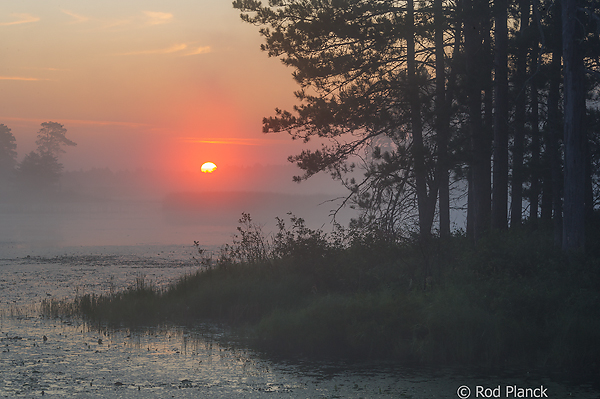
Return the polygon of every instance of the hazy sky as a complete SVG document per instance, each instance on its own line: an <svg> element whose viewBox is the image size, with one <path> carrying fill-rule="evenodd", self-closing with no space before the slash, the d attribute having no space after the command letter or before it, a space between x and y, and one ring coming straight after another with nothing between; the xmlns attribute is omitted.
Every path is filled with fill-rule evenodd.
<svg viewBox="0 0 600 399"><path fill-rule="evenodd" d="M229 0L131 0L125 1L26 0L0 2L0 46L3 57L0 66L0 121L11 128L17 140L19 159L35 148L35 138L41 122L52 121L63 123L68 130L67 136L79 145L69 148L61 160L67 170L105 166L114 169L150 168L178 170L197 170L204 161L210 160L221 166L252 164L284 164L288 155L299 152L303 146L285 135L265 135L261 133L261 117L272 115L275 107L290 108L294 102L293 92L297 87L290 76L292 71L260 50L261 37L256 27L242 22Z"/></svg>

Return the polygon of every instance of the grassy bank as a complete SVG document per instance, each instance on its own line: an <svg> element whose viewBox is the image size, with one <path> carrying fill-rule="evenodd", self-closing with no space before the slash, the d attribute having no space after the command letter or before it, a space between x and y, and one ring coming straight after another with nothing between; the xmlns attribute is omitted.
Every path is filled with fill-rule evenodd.
<svg viewBox="0 0 600 399"><path fill-rule="evenodd" d="M268 242L248 219L232 245L225 248L220 260L212 267L181 279L167 290L158 291L140 279L131 289L108 296L82 296L72 303L46 302L44 311L49 315L71 312L102 323L144 325L168 321L182 323L204 320L223 322L243 330L254 345L279 353L367 358L392 358L411 363L443 365L482 365L492 367L532 367L584 375L598 375L600 367L600 257L593 253L567 256L553 245L550 232L513 231L486 237L474 245L460 234L447 240L432 239L425 243L416 240L392 244L375 235L358 235L333 238L307 229L297 220Z"/></svg>

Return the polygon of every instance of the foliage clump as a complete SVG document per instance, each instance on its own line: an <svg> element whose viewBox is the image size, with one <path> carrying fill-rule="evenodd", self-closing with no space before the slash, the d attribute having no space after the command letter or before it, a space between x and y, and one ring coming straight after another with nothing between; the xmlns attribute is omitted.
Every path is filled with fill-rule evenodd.
<svg viewBox="0 0 600 399"><path fill-rule="evenodd" d="M104 296L89 295L78 298L69 310L92 320L108 323L149 324L168 321L181 323L213 320L242 329L250 344L277 353L363 358L391 358L405 362L434 365L475 365L502 368L510 367L538 368L589 375L600 371L600 312L597 305L600 301L600 261L592 254L566 255L553 244L552 232L540 229L533 234L517 229L488 235L475 244L461 233L445 239L430 238L425 243L418 238L401 242L388 240L386 235L341 229L331 234L308 228L301 218L291 217L289 224L278 218L278 231L270 237L245 213L232 244L225 246L216 262L206 262L196 274L183 276L176 284L162 290L140 283L126 291Z"/></svg>

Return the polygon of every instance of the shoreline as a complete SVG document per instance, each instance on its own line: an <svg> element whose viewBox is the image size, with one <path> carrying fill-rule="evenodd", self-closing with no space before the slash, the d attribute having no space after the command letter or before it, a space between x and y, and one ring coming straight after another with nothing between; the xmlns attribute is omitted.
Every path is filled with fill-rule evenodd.
<svg viewBox="0 0 600 399"><path fill-rule="evenodd" d="M531 368L596 379L600 372L600 316L596 306L600 301L598 258L593 254L568 258L555 249L548 234L513 231L484 238L476 248L463 236L455 236L445 243L435 238L430 244L433 251L423 252L417 243L394 244L370 242L337 248L313 231L284 243L290 251L284 255L253 260L221 259L214 267L183 277L176 283L160 290L140 279L131 289L109 295L87 295L70 302L46 301L46 316L75 315L97 323L124 325L213 321L222 323L244 333L250 346L278 354L317 357L397 360L407 364L450 366L482 366L490 369ZM240 250L232 244L230 251Z"/></svg>

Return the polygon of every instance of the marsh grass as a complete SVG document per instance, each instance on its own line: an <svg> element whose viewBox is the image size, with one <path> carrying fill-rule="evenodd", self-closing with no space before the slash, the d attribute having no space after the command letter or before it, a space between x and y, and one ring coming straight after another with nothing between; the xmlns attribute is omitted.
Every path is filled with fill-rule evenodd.
<svg viewBox="0 0 600 399"><path fill-rule="evenodd" d="M48 302L44 311L49 315L78 314L90 320L111 324L146 325L165 322L193 323L199 320L222 322L239 329L248 337L251 345L278 354L359 358L389 358L415 364L442 365L477 365L491 368L526 367L597 376L600 369L600 259L593 254L564 254L552 244L551 232L518 230L488 235L475 245L461 235L442 240L391 242L374 235L347 235L332 240L321 232L306 229L300 219L292 219L291 228L281 224L280 234L269 241L256 230L230 245L216 262L194 274L186 275L170 287L160 290L141 279L128 290L107 295L84 295L71 302ZM242 229L253 229L249 216Z"/></svg>
<svg viewBox="0 0 600 399"><path fill-rule="evenodd" d="M0 307L0 319L5 318L14 318L18 319L23 318L38 317L40 314L40 306L37 304L20 305L12 304L7 305L9 306L4 306Z"/></svg>

